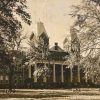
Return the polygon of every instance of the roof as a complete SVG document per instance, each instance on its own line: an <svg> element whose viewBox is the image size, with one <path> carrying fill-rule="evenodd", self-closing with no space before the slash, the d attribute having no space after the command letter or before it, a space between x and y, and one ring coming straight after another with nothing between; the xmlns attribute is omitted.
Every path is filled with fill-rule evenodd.
<svg viewBox="0 0 100 100"><path fill-rule="evenodd" d="M55 50L55 46L54 46L48 50L52 51L56 51L61 52L66 52L58 46L58 48L59 49Z"/></svg>
<svg viewBox="0 0 100 100"><path fill-rule="evenodd" d="M59 46L58 47L58 43L54 43L56 44L48 50L53 51L62 52L66 52Z"/></svg>
<svg viewBox="0 0 100 100"><path fill-rule="evenodd" d="M47 38L48 36L43 23L42 22L38 22L37 25L37 31L39 38L43 33Z"/></svg>
<svg viewBox="0 0 100 100"><path fill-rule="evenodd" d="M66 37L63 42L64 45L66 43L69 42L67 37Z"/></svg>
<svg viewBox="0 0 100 100"><path fill-rule="evenodd" d="M58 43L54 43L56 44L51 48L49 49L50 53L50 58L52 58L52 60L59 61L64 61L66 56L69 55L67 51L66 53L62 48L58 46Z"/></svg>

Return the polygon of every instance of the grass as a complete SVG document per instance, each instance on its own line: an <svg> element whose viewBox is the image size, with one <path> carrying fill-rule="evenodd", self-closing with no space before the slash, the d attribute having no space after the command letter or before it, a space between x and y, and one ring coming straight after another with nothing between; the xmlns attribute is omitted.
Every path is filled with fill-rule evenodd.
<svg viewBox="0 0 100 100"><path fill-rule="evenodd" d="M70 90L66 90L62 92L61 90L57 91L52 91L54 90L50 91L52 90L42 91L37 90L33 91L23 91L19 90L18 92L18 90L14 93L10 93L0 92L0 98L40 98L55 97L70 97L72 95L82 95L91 96L96 95L94 96L99 95L100 95L100 91L95 90L97 91L92 90L88 91L83 90L79 91L72 91L69 89Z"/></svg>

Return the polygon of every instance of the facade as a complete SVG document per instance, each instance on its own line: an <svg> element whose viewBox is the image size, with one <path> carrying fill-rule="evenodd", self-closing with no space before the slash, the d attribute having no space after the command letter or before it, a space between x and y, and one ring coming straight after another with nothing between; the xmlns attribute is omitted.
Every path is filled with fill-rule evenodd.
<svg viewBox="0 0 100 100"><path fill-rule="evenodd" d="M94 82L94 78L88 81L88 80L84 78L84 71L82 67L83 66L77 66L77 64L73 65L75 66L70 67L68 61L67 61L69 58L71 54L69 52L70 48L73 55L78 56L80 54L76 55L75 52L79 52L80 50L77 38L77 36L72 38L72 43L73 41L72 48L68 46L68 51L63 50L58 44L59 43L55 43L53 47L50 48L49 45L49 38L44 26L42 22L38 22L37 25L37 31L38 35L36 37L33 32L30 38L31 46L34 46L34 44L39 51L40 55L39 57L41 58L35 60L34 64L30 66L22 67L24 66L17 66L14 68L13 85L16 88L63 88L76 87L87 86L87 83L91 84ZM0 88L4 88L1 86L5 86L5 89L9 83L9 78L7 74L7 73L5 74L0 74ZM43 70L45 70L46 67L48 68L48 73L46 74L40 75L39 78L37 74L34 75L34 74L38 69L42 69L43 66L46 66ZM72 29L72 34L70 35L73 35L73 31ZM30 50L34 50L31 48L30 46ZM77 41L75 41L76 38ZM77 42L77 45L76 43ZM33 55L34 57L34 54Z"/></svg>
<svg viewBox="0 0 100 100"><path fill-rule="evenodd" d="M8 85L9 82L8 75L3 73L4 74L0 74L0 88L5 86Z"/></svg>
<svg viewBox="0 0 100 100"><path fill-rule="evenodd" d="M82 66L78 66L76 65L72 67L70 67L68 66L68 62L66 60L67 58L68 60L70 55L69 52L65 51L60 47L59 47L58 43L54 43L56 44L51 48L49 48L49 39L43 24L44 23L40 22L37 24L38 34L38 40L43 42L44 47L42 51L43 54L46 55L46 52L50 52L49 53L48 59L44 59L43 61L39 60L35 61L35 62L34 66L30 66L29 69L29 78L32 78L33 82L33 84L35 84L34 88L36 86L41 87L41 85L46 86L48 86L52 88L53 86L56 87L64 87L62 86L66 87L73 86L78 86L86 84L88 82L84 77L83 69ZM39 66L42 67L42 65L47 66L49 68L50 72L49 74L41 77L41 76L39 77L35 75L34 77L34 73L38 68L39 70ZM73 37L72 43L73 41L73 46L71 47L74 47L76 42L78 42L78 40L77 39ZM80 48L79 49L79 45L78 48L75 49L73 48L70 49L73 50L73 53L76 53L74 52L76 50L78 52ZM94 80L90 80L90 84L92 81ZM75 39L77 40L75 43ZM33 41L32 38L31 41ZM77 48L77 45L76 46Z"/></svg>

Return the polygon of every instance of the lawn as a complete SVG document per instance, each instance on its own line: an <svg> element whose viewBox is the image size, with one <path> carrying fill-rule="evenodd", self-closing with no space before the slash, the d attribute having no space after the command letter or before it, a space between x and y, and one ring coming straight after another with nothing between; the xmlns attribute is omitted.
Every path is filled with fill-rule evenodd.
<svg viewBox="0 0 100 100"><path fill-rule="evenodd" d="M38 90L32 89L16 89L16 92L14 93L7 93L3 91L5 90L0 90L1 91L0 93L0 97L1 99L0 100L7 100L5 99L9 100L13 99L11 100L100 100L100 92L99 88L90 88L86 89L82 88L80 89L63 89L55 90L51 89L53 90L47 89L36 89ZM32 99L27 99L30 98Z"/></svg>

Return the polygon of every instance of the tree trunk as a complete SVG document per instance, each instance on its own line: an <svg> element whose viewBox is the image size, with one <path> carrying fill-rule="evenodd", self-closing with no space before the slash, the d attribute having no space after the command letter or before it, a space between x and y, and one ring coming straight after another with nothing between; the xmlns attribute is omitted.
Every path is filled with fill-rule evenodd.
<svg viewBox="0 0 100 100"><path fill-rule="evenodd" d="M13 66L10 66L9 69L9 90L12 90L13 86L13 72L14 74L13 70L14 72Z"/></svg>

